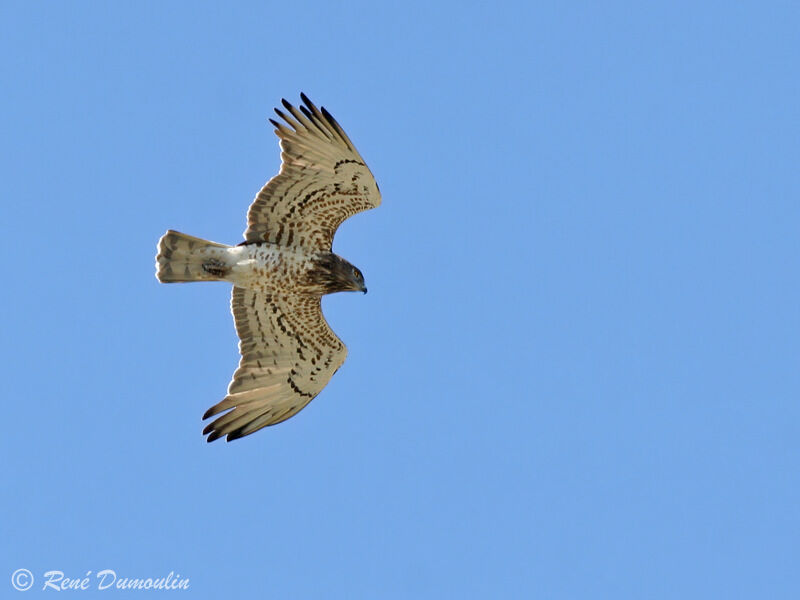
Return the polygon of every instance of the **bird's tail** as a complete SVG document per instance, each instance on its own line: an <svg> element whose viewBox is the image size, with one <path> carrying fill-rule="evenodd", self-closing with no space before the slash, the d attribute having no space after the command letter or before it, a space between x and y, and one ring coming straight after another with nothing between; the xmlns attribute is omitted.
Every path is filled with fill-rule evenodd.
<svg viewBox="0 0 800 600"><path fill-rule="evenodd" d="M163 283L199 281L216 281L224 279L226 274L230 271L230 267L226 259L228 246L187 235L170 229L159 241L156 262L156 278Z"/></svg>

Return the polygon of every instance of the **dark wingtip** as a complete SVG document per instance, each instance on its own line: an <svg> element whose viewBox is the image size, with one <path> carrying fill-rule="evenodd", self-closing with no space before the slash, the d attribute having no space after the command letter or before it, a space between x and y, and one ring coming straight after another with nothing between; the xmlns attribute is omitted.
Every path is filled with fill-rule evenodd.
<svg viewBox="0 0 800 600"><path fill-rule="evenodd" d="M238 429L231 432L227 435L226 441L229 442L233 441L242 437L244 437L241 429Z"/></svg>
<svg viewBox="0 0 800 600"><path fill-rule="evenodd" d="M313 104L304 92L300 92L300 97L303 102L304 103L310 107L314 106L313 105Z"/></svg>
<svg viewBox="0 0 800 600"><path fill-rule="evenodd" d="M222 437L217 431L215 431L209 435L207 439L207 443L210 443Z"/></svg>
<svg viewBox="0 0 800 600"><path fill-rule="evenodd" d="M215 408L215 407L212 406L205 412L201 420L205 420L210 417L217 413L214 412Z"/></svg>
<svg viewBox="0 0 800 600"><path fill-rule="evenodd" d="M282 98L281 101L282 104L286 109L292 111L290 110L294 107L284 98Z"/></svg>
<svg viewBox="0 0 800 600"><path fill-rule="evenodd" d="M334 117L329 113L325 107L319 107L322 113L325 118L334 128L337 132L340 130L340 126Z"/></svg>
<svg viewBox="0 0 800 600"><path fill-rule="evenodd" d="M316 120L309 109L305 106L301 105L300 109L307 118L312 121L312 122Z"/></svg>
<svg viewBox="0 0 800 600"><path fill-rule="evenodd" d="M279 129L280 126L278 122L271 118L268 118L269 122L277 129Z"/></svg>

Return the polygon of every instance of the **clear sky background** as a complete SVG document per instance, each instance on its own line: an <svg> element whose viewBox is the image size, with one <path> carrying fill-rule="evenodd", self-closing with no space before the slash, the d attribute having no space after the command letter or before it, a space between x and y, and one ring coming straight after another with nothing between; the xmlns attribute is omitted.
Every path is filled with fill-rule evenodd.
<svg viewBox="0 0 800 600"><path fill-rule="evenodd" d="M800 593L800 257L800 10L795 2L519 3L432 2L72 3L4 2L0 7L0 188L2 192L2 456L0 596L19 597L9 583L13 570L27 567L35 576L34 597L48 569L74 577L108 568L126 577L189 576L191 597L341 598L797 598ZM349 347L349 359L322 394L294 419L233 443L205 444L202 412L222 398L238 359L227 284L159 285L154 277L155 243L168 227L225 243L239 243L251 198L279 166L278 145L267 119L282 97L297 102L301 90L331 111L350 134L382 186L383 205L342 225L333 248L364 271L370 294L338 294L323 301L328 322Z"/></svg>

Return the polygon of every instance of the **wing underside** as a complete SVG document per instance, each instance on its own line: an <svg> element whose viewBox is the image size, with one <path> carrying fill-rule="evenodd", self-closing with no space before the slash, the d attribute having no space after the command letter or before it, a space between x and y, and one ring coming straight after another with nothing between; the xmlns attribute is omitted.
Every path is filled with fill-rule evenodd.
<svg viewBox="0 0 800 600"><path fill-rule="evenodd" d="M355 214L378 206L381 201L380 193L373 175L343 129L326 110L318 108L302 93L303 104L298 109L283 99L285 111L275 109L282 122L271 120L280 141L282 163L280 172L265 185L253 201L248 212L248 227L244 234L247 243L268 242L288 246L302 247L312 251L330 251L335 231L344 220Z"/></svg>
<svg viewBox="0 0 800 600"><path fill-rule="evenodd" d="M224 399L205 413L204 419L223 413L203 430L209 442L224 436L230 441L250 434L264 427L282 422L300 411L321 391L344 361L347 353L346 347L330 329L322 315L320 297L299 295L284 298L234 286L232 295L231 306L240 343L241 359Z"/></svg>

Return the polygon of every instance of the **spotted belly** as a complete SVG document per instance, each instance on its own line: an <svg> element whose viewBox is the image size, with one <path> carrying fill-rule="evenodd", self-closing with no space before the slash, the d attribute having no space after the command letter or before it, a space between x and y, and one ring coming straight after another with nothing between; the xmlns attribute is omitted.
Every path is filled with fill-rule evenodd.
<svg viewBox="0 0 800 600"><path fill-rule="evenodd" d="M265 243L239 246L229 249L230 271L225 279L237 286L270 294L300 294L310 292L308 274L313 266L313 255L293 249Z"/></svg>

